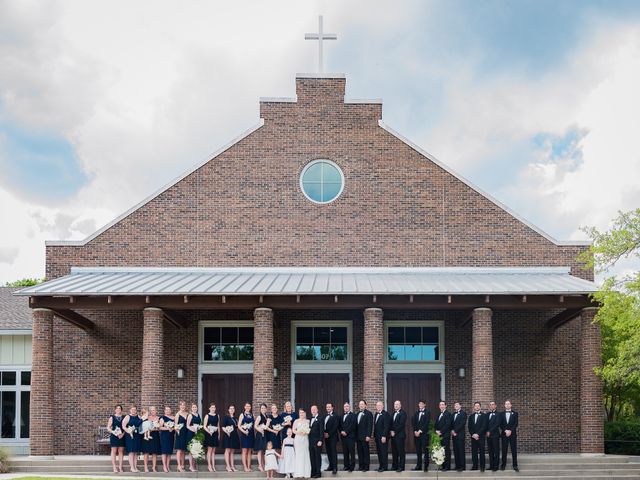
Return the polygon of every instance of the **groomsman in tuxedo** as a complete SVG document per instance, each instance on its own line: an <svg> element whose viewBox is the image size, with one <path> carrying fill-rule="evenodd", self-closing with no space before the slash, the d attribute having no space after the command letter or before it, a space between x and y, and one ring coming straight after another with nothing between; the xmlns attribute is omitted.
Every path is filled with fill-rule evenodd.
<svg viewBox="0 0 640 480"><path fill-rule="evenodd" d="M487 429L486 434L489 457L489 468L494 472L499 469L500 461L500 416L497 410L497 404L492 400L489 404L489 410L486 415L487 417Z"/></svg>
<svg viewBox="0 0 640 480"><path fill-rule="evenodd" d="M385 472L388 468L388 444L389 432L391 424L391 418L388 412L384 408L383 401L378 401L376 404L376 413L374 419L374 436L379 464L378 472Z"/></svg>
<svg viewBox="0 0 640 480"><path fill-rule="evenodd" d="M478 470L478 466L481 472L484 472L486 463L485 456L485 437L487 430L487 416L481 412L481 406L480 402L474 402L474 412L469 416L468 423L468 428L471 439L472 467L471 470Z"/></svg>
<svg viewBox="0 0 640 480"><path fill-rule="evenodd" d="M466 419L466 413L461 408L461 404L458 402L454 402L454 412L451 427L451 432L455 462L456 470L460 472L466 470L465 443Z"/></svg>
<svg viewBox="0 0 640 480"><path fill-rule="evenodd" d="M405 445L406 433L405 429L407 420L407 413L402 409L400 400L396 400L394 403L394 412L392 418L390 431L392 452L392 469L399 473L405 470Z"/></svg>
<svg viewBox="0 0 640 480"><path fill-rule="evenodd" d="M440 412L435 422L435 428L436 434L440 436L442 445L444 448L445 456L445 460L442 466L442 471L446 471L450 470L451 456L450 444L452 417L451 413L447 409L447 405L445 401L439 401L439 408Z"/></svg>
<svg viewBox="0 0 640 480"><path fill-rule="evenodd" d="M356 415L351 410L350 404L348 402L343 404L344 411L339 424L340 437L342 445L344 466L342 470L353 472L355 468L355 446L357 423Z"/></svg>
<svg viewBox="0 0 640 480"><path fill-rule="evenodd" d="M505 411L501 413L500 422L500 426L502 438L502 459L501 470L505 470L506 466L507 456L509 446L511 447L512 459L512 464L514 471L518 472L519 470L517 460L517 438L518 416L517 412L513 411L510 400L505 400Z"/></svg>
<svg viewBox="0 0 640 480"><path fill-rule="evenodd" d="M337 444L339 433L338 434L339 423L339 419L334 412L334 408L332 403L326 403L326 410L327 414L324 418L324 434L326 450L329 463L329 467L325 470L332 471L333 475L337 474Z"/></svg>
<svg viewBox="0 0 640 480"><path fill-rule="evenodd" d="M366 401L362 400L359 403L359 411L357 415L357 448L359 468L360 471L369 471L370 465L370 448L369 446L371 438L373 425L373 414L368 410Z"/></svg>
<svg viewBox="0 0 640 480"><path fill-rule="evenodd" d="M428 451L429 441L429 435L428 435L430 420L430 412L426 407L426 403L423 399L418 402L418 409L415 413L412 419L412 426L414 437L414 441L416 449L417 463L413 470L422 470L423 466L423 457L424 459L424 471L428 471L429 461L429 455Z"/></svg>
<svg viewBox="0 0 640 480"><path fill-rule="evenodd" d="M321 478L321 454L323 442L323 427L322 422L318 415L318 408L316 405L312 405L310 410L311 414L310 425L310 431L308 436L311 467L311 478Z"/></svg>

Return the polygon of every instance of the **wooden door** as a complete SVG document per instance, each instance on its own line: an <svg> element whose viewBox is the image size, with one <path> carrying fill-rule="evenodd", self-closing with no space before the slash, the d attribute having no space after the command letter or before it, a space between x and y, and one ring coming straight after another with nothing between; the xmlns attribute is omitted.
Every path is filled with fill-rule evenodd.
<svg viewBox="0 0 640 480"><path fill-rule="evenodd" d="M387 408L389 413L393 415L393 405L396 400L400 400L402 404L402 408L406 411L408 416L406 429L407 435L406 447L408 452L415 453L415 446L413 440L413 434L411 428L411 420L413 415L418 408L417 404L420 399L424 399L427 404L427 408L430 409L432 421L436 412L438 412L438 405L440 398L440 374L402 373L391 373L386 376L387 388Z"/></svg>
<svg viewBox="0 0 640 480"><path fill-rule="evenodd" d="M346 402L351 401L349 394L349 374L345 373L337 374L295 374L295 398L296 408L303 408L310 417L310 409L311 405L317 405L321 416L326 413L325 404L329 402L334 403L334 409L337 414L341 414L343 410L342 405Z"/></svg>
<svg viewBox="0 0 640 480"><path fill-rule="evenodd" d="M223 417L227 414L228 406L233 403L236 408L236 417L242 412L244 403L248 401L252 404L253 388L253 378L252 374L204 374L202 377L202 407L203 417L208 411L208 407L210 403L215 403L217 407L217 413Z"/></svg>

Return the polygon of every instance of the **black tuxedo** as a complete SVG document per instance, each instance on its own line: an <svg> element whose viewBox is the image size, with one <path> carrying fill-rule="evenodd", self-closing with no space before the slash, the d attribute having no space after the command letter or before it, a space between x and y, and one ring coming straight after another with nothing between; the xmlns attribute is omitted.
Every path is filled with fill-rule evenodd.
<svg viewBox="0 0 640 480"><path fill-rule="evenodd" d="M468 430L471 438L472 467L475 471L479 467L483 472L486 466L485 453L485 437L487 429L487 415L482 413L475 414L475 412L468 416ZM479 435L479 439L475 440L472 436L475 434Z"/></svg>
<svg viewBox="0 0 640 480"><path fill-rule="evenodd" d="M322 445L318 446L318 442L323 442L323 431L322 418L318 417L312 417L310 421L310 431L308 436L311 467L311 477L319 477L321 474L321 457Z"/></svg>
<svg viewBox="0 0 640 480"><path fill-rule="evenodd" d="M357 445L358 461L360 470L369 470L370 464L370 452L369 441L367 441L367 437L370 439L372 435L373 421L373 415L369 410L365 409L361 412L356 413L357 425Z"/></svg>
<svg viewBox="0 0 640 480"><path fill-rule="evenodd" d="M511 410L511 414L507 422L507 412L500 412L500 425L502 440L502 467L506 467L506 459L509 446L511 446L512 460L512 465L514 468L518 466L517 461L517 438L518 416L517 412ZM505 433L506 429L511 431L511 434L508 438Z"/></svg>
<svg viewBox="0 0 640 480"><path fill-rule="evenodd" d="M344 470L354 471L355 467L355 446L357 423L357 418L353 412L351 412L341 415L339 424L340 440L342 444L344 466Z"/></svg>
<svg viewBox="0 0 640 480"><path fill-rule="evenodd" d="M388 469L388 452L389 432L391 424L391 416L383 409L380 414L376 413L374 416L374 437L376 445L376 449L380 468L386 470ZM384 437L384 443L381 441Z"/></svg>
<svg viewBox="0 0 640 480"><path fill-rule="evenodd" d="M339 434L338 432L339 422L339 418L334 411L331 415L327 414L323 420L324 425L325 443L326 451L329 463L329 467L328 470L337 471L337 452L336 448Z"/></svg>
<svg viewBox="0 0 640 480"><path fill-rule="evenodd" d="M419 409L412 418L412 432L420 431L420 436L416 438L414 432L414 441L416 449L417 461L416 469L420 469L423 465L423 457L424 459L424 468L427 469L429 465L429 454L428 450L429 444L429 435L430 413L426 407L422 413Z"/></svg>
<svg viewBox="0 0 640 480"><path fill-rule="evenodd" d="M436 418L435 423L435 430L440 432L441 439L441 443L444 448L445 454L445 460L442 466L444 470L450 469L451 454L450 445L452 415L447 409L443 412L440 412Z"/></svg>
<svg viewBox="0 0 640 480"><path fill-rule="evenodd" d="M451 426L452 433L452 440L456 470L462 470L466 469L465 446L465 441L466 421L467 417L464 411L461 410L457 413L453 412ZM457 435L453 435L454 431Z"/></svg>
<svg viewBox="0 0 640 480"><path fill-rule="evenodd" d="M489 411L486 415L487 419L487 429L486 433L489 458L489 468L492 470L498 470L500 463L500 415L497 411L493 412Z"/></svg>
<svg viewBox="0 0 640 480"><path fill-rule="evenodd" d="M406 458L405 447L406 432L405 430L407 419L407 413L401 409L397 411L394 411L391 415L391 426L390 431L395 433L391 438L392 454L392 470L405 470L405 456Z"/></svg>

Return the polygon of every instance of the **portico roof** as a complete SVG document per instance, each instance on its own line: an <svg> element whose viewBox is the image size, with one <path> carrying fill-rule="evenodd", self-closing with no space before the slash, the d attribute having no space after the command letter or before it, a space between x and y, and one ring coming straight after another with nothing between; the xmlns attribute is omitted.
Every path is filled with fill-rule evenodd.
<svg viewBox="0 0 640 480"><path fill-rule="evenodd" d="M424 268L278 267L204 268L162 268L74 267L69 275L17 291L15 295L36 296L89 296L186 295L190 296L211 295L239 296L246 295L444 295L583 295L597 291L596 283L571 275L569 267L485 268L462 268L458 267Z"/></svg>

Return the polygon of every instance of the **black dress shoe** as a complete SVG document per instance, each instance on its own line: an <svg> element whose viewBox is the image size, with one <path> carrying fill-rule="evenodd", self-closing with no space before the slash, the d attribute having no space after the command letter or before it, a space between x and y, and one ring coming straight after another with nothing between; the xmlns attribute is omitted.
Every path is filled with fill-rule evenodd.
<svg viewBox="0 0 640 480"><path fill-rule="evenodd" d="M515 472L519 472L519 470L518 466L514 466L513 469Z"/></svg>
<svg viewBox="0 0 640 480"><path fill-rule="evenodd" d="M485 469L486 468L480 468L480 472L484 473Z"/></svg>
<svg viewBox="0 0 640 480"><path fill-rule="evenodd" d="M418 471L422 470L422 466L421 465L417 465L413 468L411 469L414 471Z"/></svg>
<svg viewBox="0 0 640 480"><path fill-rule="evenodd" d="M348 472L353 473L354 471L354 469L349 469Z"/></svg>
<svg viewBox="0 0 640 480"><path fill-rule="evenodd" d="M504 471L506 467L507 466L502 465L500 468L501 471Z"/></svg>
<svg viewBox="0 0 640 480"><path fill-rule="evenodd" d="M444 468L442 468L441 471L444 472L448 471L451 469L446 467Z"/></svg>
<svg viewBox="0 0 640 480"><path fill-rule="evenodd" d="M478 467L473 467L469 470L474 471L478 470Z"/></svg>
<svg viewBox="0 0 640 480"><path fill-rule="evenodd" d="M399 473L403 472L403 469L398 468L397 470L396 468L396 472Z"/></svg>
<svg viewBox="0 0 640 480"><path fill-rule="evenodd" d="M378 468L377 471L379 473L383 472L386 470L383 468Z"/></svg>
<svg viewBox="0 0 640 480"><path fill-rule="evenodd" d="M337 469L333 469L335 470L332 470L332 474L335 475L337 474Z"/></svg>
<svg viewBox="0 0 640 480"><path fill-rule="evenodd" d="M494 472L498 471L498 469L496 468L492 468L491 471Z"/></svg>
<svg viewBox="0 0 640 480"><path fill-rule="evenodd" d="M332 471L331 467L329 467L324 470L326 471Z"/></svg>

